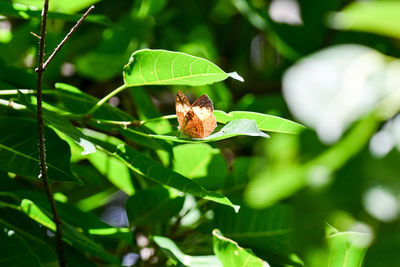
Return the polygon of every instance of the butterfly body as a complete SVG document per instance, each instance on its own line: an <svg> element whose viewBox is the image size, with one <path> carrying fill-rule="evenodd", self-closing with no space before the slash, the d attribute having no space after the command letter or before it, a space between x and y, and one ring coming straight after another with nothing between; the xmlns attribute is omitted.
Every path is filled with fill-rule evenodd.
<svg viewBox="0 0 400 267"><path fill-rule="evenodd" d="M215 117L213 114L213 104L211 100L207 95L203 95L196 100L192 105L184 94L180 91L178 91L175 104L177 117L179 125L178 129L185 135L194 138L203 138L209 136L213 132L217 125Z"/></svg>

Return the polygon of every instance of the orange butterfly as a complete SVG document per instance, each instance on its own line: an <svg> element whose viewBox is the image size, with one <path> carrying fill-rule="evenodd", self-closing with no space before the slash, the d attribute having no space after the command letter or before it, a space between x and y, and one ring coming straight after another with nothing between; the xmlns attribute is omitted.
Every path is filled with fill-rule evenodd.
<svg viewBox="0 0 400 267"><path fill-rule="evenodd" d="M215 116L213 114L213 104L210 98L205 94L200 97L191 105L189 101L185 95L179 90L176 97L176 103L175 103L177 119L179 124L178 128L183 134L192 138L203 138L209 136L213 132L217 125Z"/></svg>

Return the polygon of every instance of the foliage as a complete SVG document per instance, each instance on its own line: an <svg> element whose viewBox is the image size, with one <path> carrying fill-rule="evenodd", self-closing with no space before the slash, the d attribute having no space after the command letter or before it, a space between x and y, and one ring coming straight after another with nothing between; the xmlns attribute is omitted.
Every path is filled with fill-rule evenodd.
<svg viewBox="0 0 400 267"><path fill-rule="evenodd" d="M51 0L45 52L49 55L87 8L94 3L96 7L56 56L44 73L43 107L48 171L62 223L64 252L69 266L398 266L400 261L398 253L400 229L399 209L400 90L399 3L387 0L355 1L336 0L272 1L241 0L189 1L142 0L138 1L71 1ZM0 245L0 266L57 266L52 210L38 174L36 77L37 37L29 33L38 33L43 0L0 0ZM213 100L218 125L213 134L200 140L179 136L175 112L175 95L178 90L184 91L191 100L205 93Z"/></svg>

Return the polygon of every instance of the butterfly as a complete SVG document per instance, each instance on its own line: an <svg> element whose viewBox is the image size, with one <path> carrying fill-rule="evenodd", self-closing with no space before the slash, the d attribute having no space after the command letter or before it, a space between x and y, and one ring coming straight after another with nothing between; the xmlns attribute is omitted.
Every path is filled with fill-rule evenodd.
<svg viewBox="0 0 400 267"><path fill-rule="evenodd" d="M178 130L180 130L183 134L192 138L203 138L209 136L213 132L217 125L216 119L213 113L213 104L210 98L205 94L200 97L191 105L189 101L185 95L180 91L178 91L175 104L176 110L177 119L179 124Z"/></svg>

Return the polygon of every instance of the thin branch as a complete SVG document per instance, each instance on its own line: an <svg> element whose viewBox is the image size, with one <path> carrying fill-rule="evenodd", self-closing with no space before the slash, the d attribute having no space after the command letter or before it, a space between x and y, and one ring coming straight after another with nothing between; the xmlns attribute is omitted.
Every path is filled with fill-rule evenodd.
<svg viewBox="0 0 400 267"><path fill-rule="evenodd" d="M43 67L44 55L44 51L46 31L48 8L49 0L44 0L44 6L42 12L41 28L40 37L39 48L37 74L37 111L38 133L39 159L40 157L40 176L43 180L43 182L46 192L48 198L50 203L53 215L53 219L56 225L56 241L58 258L60 267L65 267L66 264L63 251L62 234L61 225L61 221L56 208L56 204L53 195L51 185L50 185L47 171L45 147L44 130L43 112L42 105L42 81L44 69Z"/></svg>
<svg viewBox="0 0 400 267"><path fill-rule="evenodd" d="M43 66L43 70L45 69L54 57L60 50L62 47L68 40L71 36L85 19L92 11L94 8L93 4L83 15L71 29L69 32L55 49L53 52L46 61Z"/></svg>

